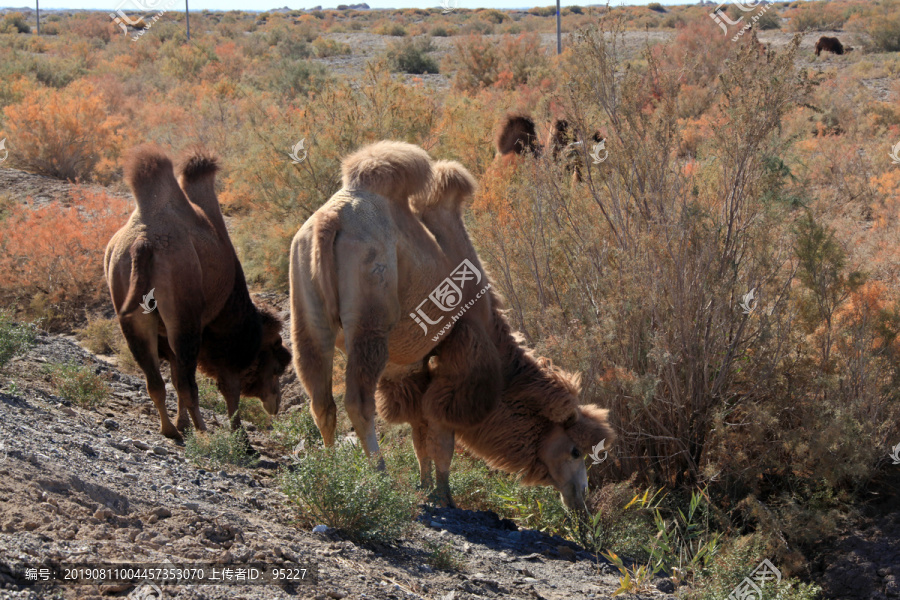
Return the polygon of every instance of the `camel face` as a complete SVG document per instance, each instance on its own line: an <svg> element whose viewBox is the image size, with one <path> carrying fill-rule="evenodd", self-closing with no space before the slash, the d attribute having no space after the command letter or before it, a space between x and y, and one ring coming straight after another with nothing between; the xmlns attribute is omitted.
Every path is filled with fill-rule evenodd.
<svg viewBox="0 0 900 600"><path fill-rule="evenodd" d="M551 485L559 491L562 500L566 507L578 513L586 513L586 507L585 503L588 481L584 459L585 455L562 425L556 424L547 436L538 454L539 458L547 468L548 473L547 480L544 484Z"/></svg>
<svg viewBox="0 0 900 600"><path fill-rule="evenodd" d="M242 393L247 396L259 398L267 412L271 415L276 415L279 409L282 397L280 382L279 378L285 371L291 360L291 356L288 350L283 345L280 333L268 330L255 363L251 368L248 376L243 380ZM280 321L277 328L280 330Z"/></svg>

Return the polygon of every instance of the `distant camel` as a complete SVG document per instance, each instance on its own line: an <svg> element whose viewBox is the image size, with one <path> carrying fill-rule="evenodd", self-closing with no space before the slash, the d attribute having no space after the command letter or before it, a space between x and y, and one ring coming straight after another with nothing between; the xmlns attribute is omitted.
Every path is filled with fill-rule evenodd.
<svg viewBox="0 0 900 600"><path fill-rule="evenodd" d="M583 155L587 154L584 147L585 137L575 130L567 119L555 119L551 125L545 144L540 144L532 117L520 114L508 114L502 123L495 139L496 156L507 161L513 156L529 154L539 158L547 148L553 161L563 162L567 171L573 174L573 181L582 181ZM595 131L589 138L596 144L605 141L599 131Z"/></svg>
<svg viewBox="0 0 900 600"><path fill-rule="evenodd" d="M163 435L177 440L189 426L189 417L198 431L206 430L200 413L195 373L197 366L215 379L225 399L232 427L239 427L238 401L241 394L260 398L267 412L276 414L281 400L279 377L290 362L290 354L283 346L281 338L282 321L269 309L253 305L240 264L229 238L214 191L215 159L201 154L189 155L182 166L180 186L175 177L171 161L157 146L145 145L132 150L126 158L124 177L138 203L127 224L115 234L107 246L104 263L106 277L119 322L130 349L146 378L148 391L158 411ZM178 399L177 428L171 424L166 409L166 392L159 368L161 358L169 361Z"/></svg>
<svg viewBox="0 0 900 600"><path fill-rule="evenodd" d="M305 223L293 240L291 251L291 306L295 367L311 399L313 414L327 447L334 443L336 410L332 394L332 366L335 345L347 351L345 406L366 452L378 453L374 422L376 386L382 416L391 421L410 421L423 484L430 485L431 460L435 461L440 496L451 505L448 480L456 430L476 454L505 469L531 461L525 477L530 482L556 485L570 506L582 505L586 476L583 459L586 439L613 441L603 411L596 407L578 407L574 381L548 366L541 366L502 331L506 321L497 319L499 299L490 292L490 282L472 246L462 219L463 206L476 189L471 175L458 163L440 161L434 164L421 148L400 142L379 142L358 151L343 161L343 187Z"/></svg>
<svg viewBox="0 0 900 600"><path fill-rule="evenodd" d="M841 55L845 53L845 49L839 39L835 37L822 36L815 45L815 55L819 56L823 50L834 54Z"/></svg>

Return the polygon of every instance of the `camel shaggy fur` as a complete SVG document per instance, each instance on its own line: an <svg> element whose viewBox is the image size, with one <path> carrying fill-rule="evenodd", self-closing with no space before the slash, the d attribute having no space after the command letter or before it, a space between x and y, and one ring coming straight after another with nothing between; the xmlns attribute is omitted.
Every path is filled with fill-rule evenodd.
<svg viewBox="0 0 900 600"><path fill-rule="evenodd" d="M549 150L550 157L555 162L562 162L567 172L571 173L574 182L582 182L582 170L587 152L584 146L586 139L565 119L555 119L552 123L545 143L541 144L538 138L534 121L531 117L518 114L508 114L502 122L495 139L496 158L507 163L512 162L517 156L528 154L537 157L542 156L545 150ZM604 139L598 130L589 137L595 143L602 142Z"/></svg>
<svg viewBox="0 0 900 600"><path fill-rule="evenodd" d="M512 335L464 226L461 212L475 190L474 180L462 166L451 162L432 163L426 153L413 145L380 141L344 159L343 188L315 213L294 238L291 253L291 305L295 367L311 399L313 415L327 445L334 444L335 414L331 378L335 345L348 353L345 406L367 453L378 452L374 421L376 387L379 413L390 422L412 422L422 484L430 488L432 461L436 469L439 498L450 505L449 472L457 431L464 444L499 468L523 473L527 483L555 485L570 506L582 506L587 479L583 458L591 445L614 438L599 407L578 407L577 379L533 358ZM453 300L447 300L449 274L459 274L463 261L468 261L468 274L479 281L456 287ZM438 306L438 300L464 309L451 315Z"/></svg>
<svg viewBox="0 0 900 600"><path fill-rule="evenodd" d="M815 55L819 56L823 50L838 55L843 55L847 49L846 50L838 38L834 37L822 36L817 42L815 48Z"/></svg>
<svg viewBox="0 0 900 600"><path fill-rule="evenodd" d="M214 190L215 158L194 152L183 161L179 182L175 177L171 160L156 146L141 146L128 153L125 166L125 180L133 192L137 205L128 222L109 240L104 261L106 278L119 322L132 354L145 375L149 394L159 412L162 435L179 440L192 419L195 429L206 430L199 409L195 373L197 366L214 378L225 399L233 427L239 427L238 401L241 394L260 398L268 412L276 414L281 400L279 377L291 360L281 341L282 322L269 309L255 306L250 298L243 272L226 230ZM160 373L160 359L168 359L178 399L177 427L172 424L166 411L165 386Z"/></svg>
<svg viewBox="0 0 900 600"><path fill-rule="evenodd" d="M366 452L378 453L374 421L376 384L386 366L403 366L422 361L439 342L448 323L472 322L476 342L464 366L465 382L447 396L436 399L434 409L450 424L475 423L491 410L500 386L499 363L483 325L490 319L490 299L474 282L484 272L460 217L460 204L474 193L475 181L459 163L442 161L435 164L421 148L405 143L384 141L365 147L343 160L343 188L313 214L293 238L290 256L290 291L295 368L311 400L312 412L327 447L334 443L336 411L332 393L332 369L335 346L347 353L345 408Z"/></svg>
<svg viewBox="0 0 900 600"><path fill-rule="evenodd" d="M423 487L430 488L433 462L436 476L435 496L439 502L453 506L449 483L450 466L456 441L495 468L520 474L524 483L530 485L551 485L559 491L566 506L582 513L585 509L587 477L584 459L594 446L605 440L605 449L615 441L615 435L608 423L608 411L597 406L579 404L580 376L555 368L548 359L535 357L512 331L501 310L501 299L492 290L491 341L500 356L503 387L499 402L485 418L468 426L448 427L430 409L430 397L453 385L457 363L467 361L466 352L472 334L469 324L457 324L428 361L385 375L378 384L377 412L390 423L410 422Z"/></svg>

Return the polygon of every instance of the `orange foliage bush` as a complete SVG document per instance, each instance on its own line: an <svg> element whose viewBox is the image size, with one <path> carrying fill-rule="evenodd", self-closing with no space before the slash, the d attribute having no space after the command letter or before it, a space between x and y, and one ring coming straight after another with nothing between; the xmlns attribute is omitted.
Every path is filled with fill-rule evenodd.
<svg viewBox="0 0 900 600"><path fill-rule="evenodd" d="M39 298L52 306L54 315L72 316L75 310L105 302L108 294L103 275L103 258L106 245L113 234L126 220L132 204L127 200L89 189L76 188L66 203L50 203L38 206L14 203L0 223L0 301L9 304L24 298L32 299Z"/></svg>
<svg viewBox="0 0 900 600"><path fill-rule="evenodd" d="M20 102L4 108L6 126L5 135L9 140L11 165L41 174L72 181L83 181L95 179L105 182L110 180L115 169L121 141L119 130L123 122L121 118L111 115L102 97L97 94L93 85L84 81L77 81L62 90L38 89L23 98Z"/></svg>

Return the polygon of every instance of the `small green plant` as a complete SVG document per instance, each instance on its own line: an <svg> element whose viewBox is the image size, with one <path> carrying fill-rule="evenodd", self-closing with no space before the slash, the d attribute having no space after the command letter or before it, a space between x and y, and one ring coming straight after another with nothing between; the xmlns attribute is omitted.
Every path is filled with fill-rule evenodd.
<svg viewBox="0 0 900 600"><path fill-rule="evenodd" d="M241 397L239 403L239 408L241 419L251 423L260 429L267 429L271 426L273 419L265 410L260 400L253 398L247 398Z"/></svg>
<svg viewBox="0 0 900 600"><path fill-rule="evenodd" d="M322 437L307 405L280 415L273 421L273 434L275 441L288 451L292 451L300 442L304 441L304 448L308 450L322 445Z"/></svg>
<svg viewBox="0 0 900 600"><path fill-rule="evenodd" d="M245 467L252 467L258 460L253 454L246 433L243 429L231 432L224 428L220 428L211 433L200 433L190 432L185 439L185 456L197 464L203 466L219 467L228 464Z"/></svg>
<svg viewBox="0 0 900 600"><path fill-rule="evenodd" d="M453 571L459 570L464 567L465 563L461 554L454 549L452 544L446 542L442 543L428 540L424 544L425 548L429 554L426 560L427 564L433 568L440 570Z"/></svg>
<svg viewBox="0 0 900 600"><path fill-rule="evenodd" d="M707 567L710 561L718 552L721 533L711 532L707 507L708 501L707 490L693 491L687 513L678 508L672 519L664 519L658 507L654 512L654 521L657 531L656 535L648 549L654 573L663 570L675 574L676 579L692 579L698 573Z"/></svg>
<svg viewBox="0 0 900 600"><path fill-rule="evenodd" d="M324 58L333 56L348 55L352 54L352 50L349 45L333 39L320 37L315 40L312 44L315 53L318 58Z"/></svg>
<svg viewBox="0 0 900 600"><path fill-rule="evenodd" d="M624 593L637 593L645 591L649 589L652 578L656 575L657 571L646 565L627 567L619 556L610 550L601 554L615 566L622 576L619 581L619 586L613 594L615 596Z"/></svg>
<svg viewBox="0 0 900 600"><path fill-rule="evenodd" d="M396 539L404 534L412 524L419 500L409 485L398 481L386 472L377 470L359 446L344 444L335 447L310 450L292 472L283 471L280 476L280 487L297 508L300 521L306 525L323 524L340 530L353 539L386 541Z"/></svg>
<svg viewBox="0 0 900 600"><path fill-rule="evenodd" d="M95 354L99 354L104 355L112 353L116 347L118 338L121 337L117 319L94 318L96 319L90 319L85 327L76 330L76 338L80 340L86 349Z"/></svg>
<svg viewBox="0 0 900 600"><path fill-rule="evenodd" d="M411 39L390 45L387 55L393 71L414 74L439 73L440 69L435 59L428 54L436 49L429 37Z"/></svg>
<svg viewBox="0 0 900 600"><path fill-rule="evenodd" d="M211 378L198 373L196 379L198 387L198 393L199 403L201 407L212 411L217 414L225 414L227 410L226 402L219 393L216 382Z"/></svg>
<svg viewBox="0 0 900 600"><path fill-rule="evenodd" d="M34 342L34 338L35 328L33 324L27 323L23 324L14 322L12 317L12 313L5 310L0 310L0 369L3 369L9 361L16 356L25 352Z"/></svg>
<svg viewBox="0 0 900 600"><path fill-rule="evenodd" d="M51 383L59 396L74 403L79 406L87 408L92 408L103 404L111 393L111 389L106 377L97 373L90 367L72 363L62 364L58 363L49 365L47 367Z"/></svg>

